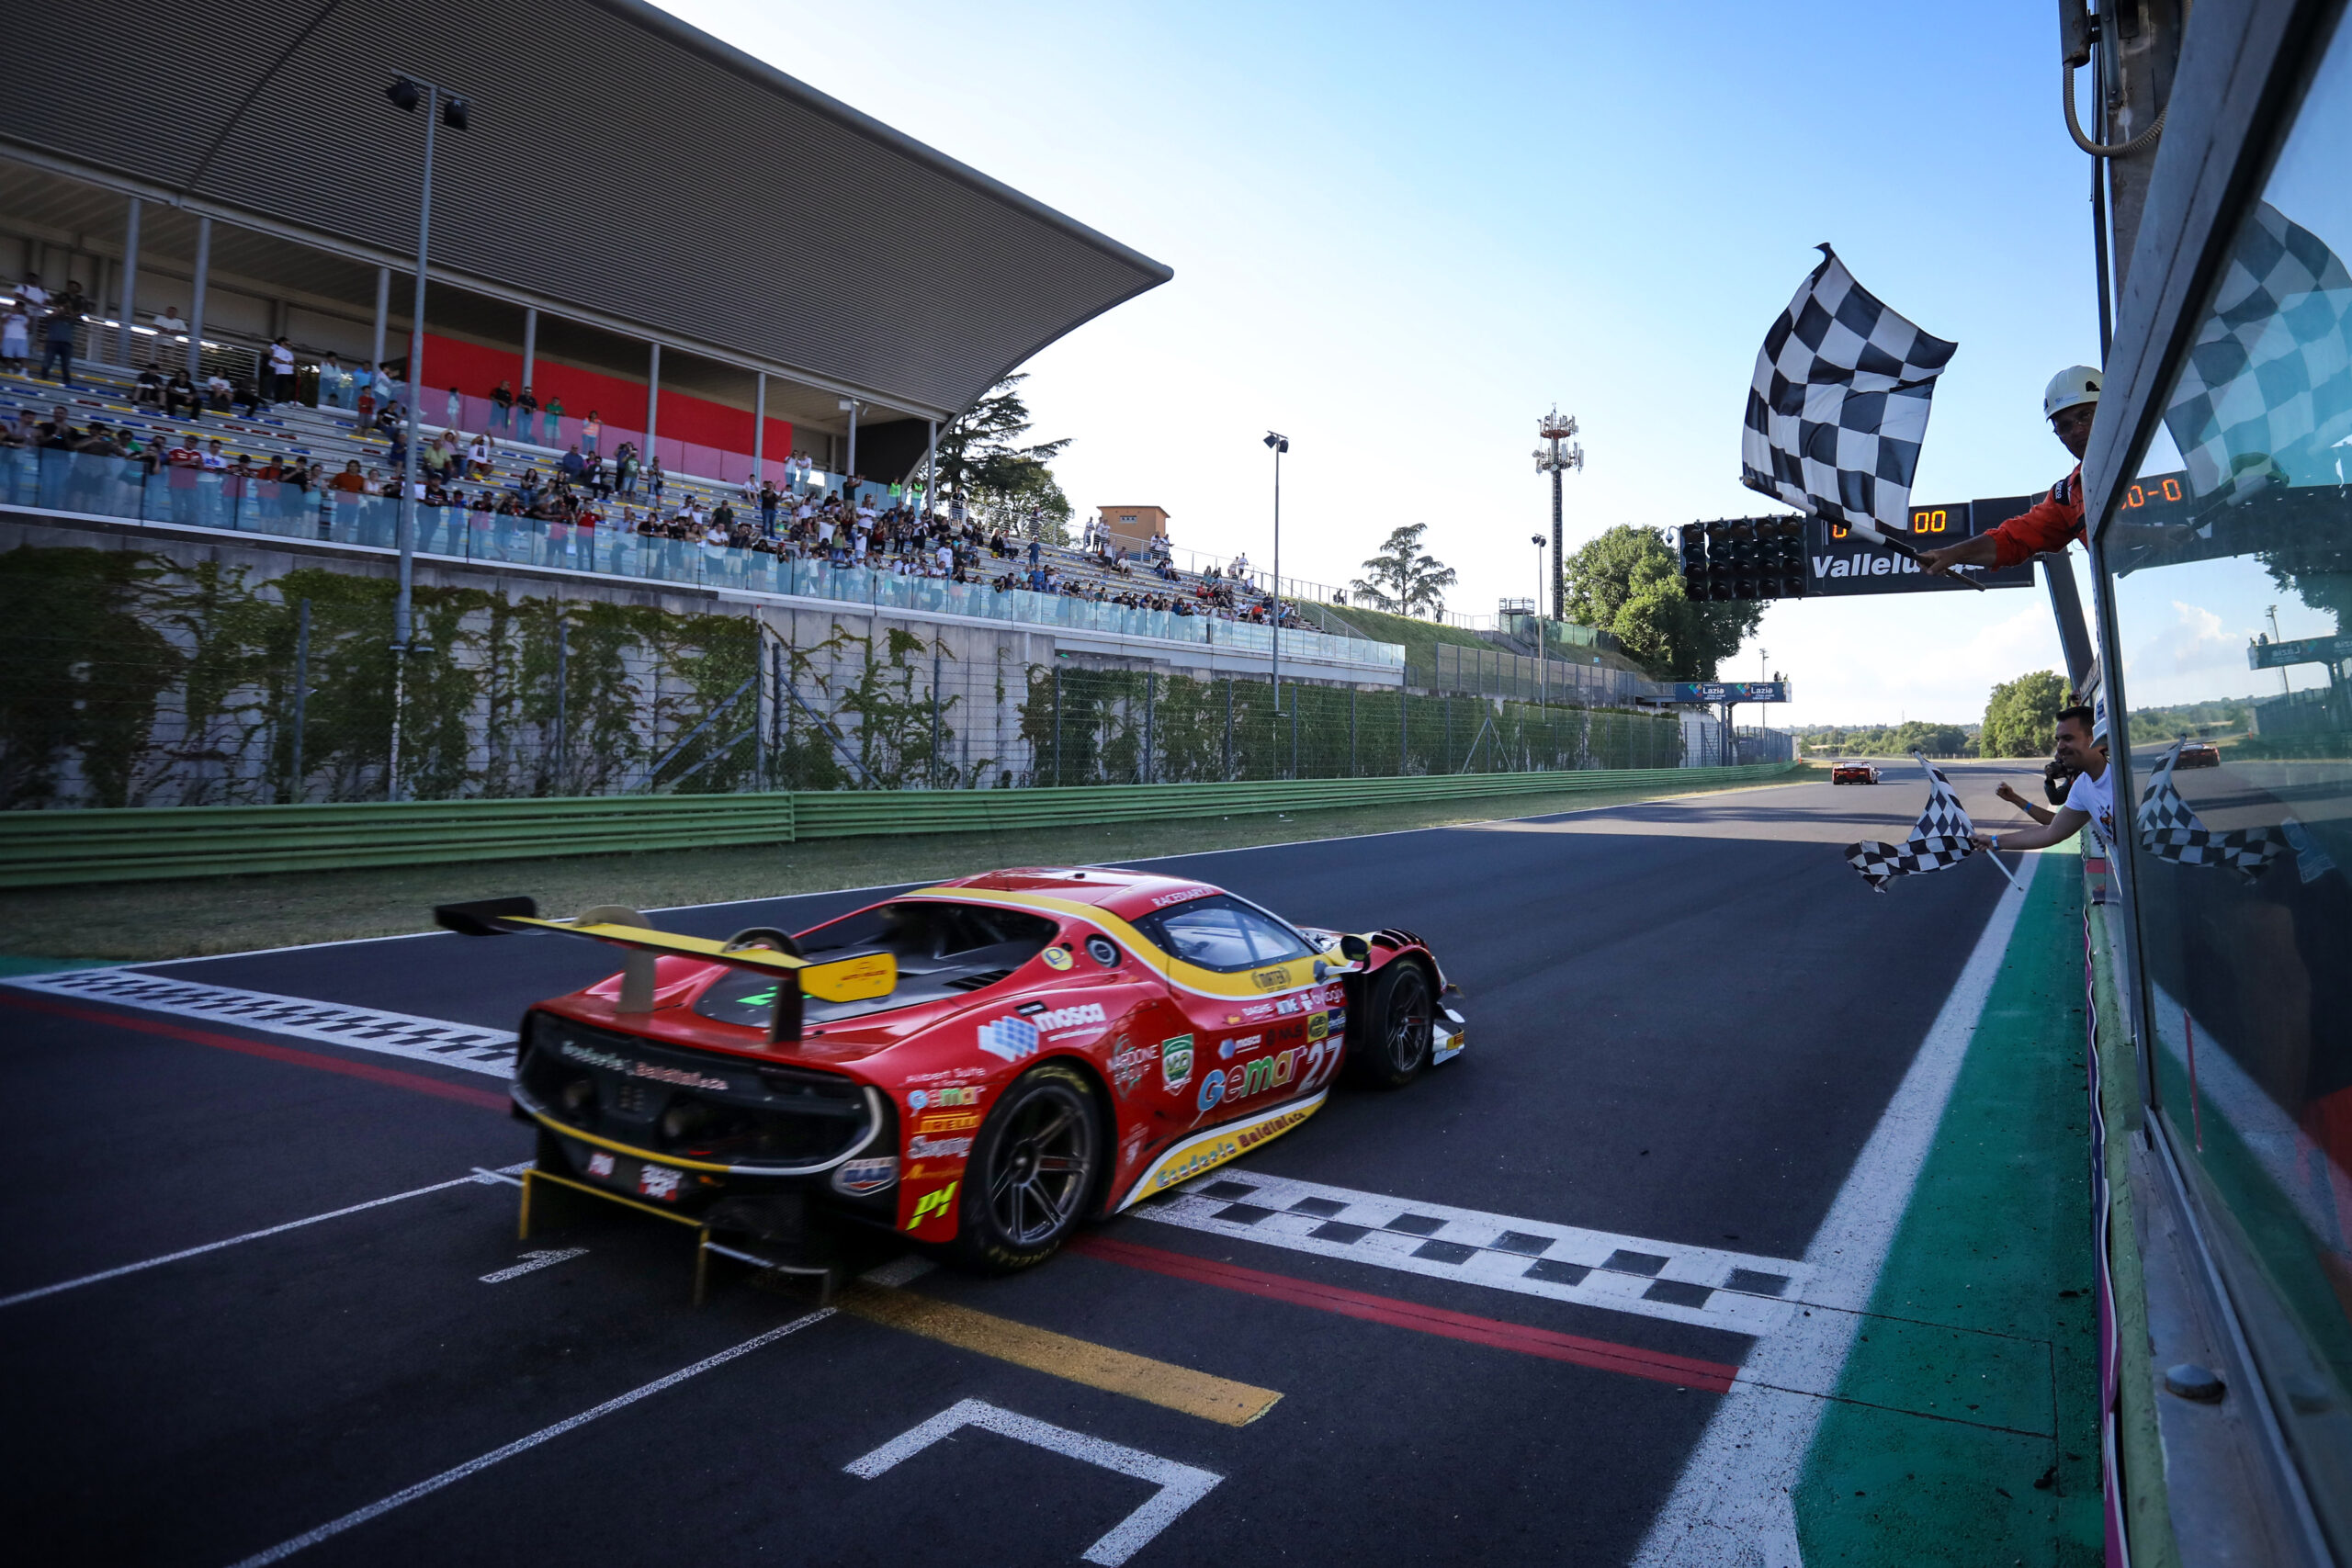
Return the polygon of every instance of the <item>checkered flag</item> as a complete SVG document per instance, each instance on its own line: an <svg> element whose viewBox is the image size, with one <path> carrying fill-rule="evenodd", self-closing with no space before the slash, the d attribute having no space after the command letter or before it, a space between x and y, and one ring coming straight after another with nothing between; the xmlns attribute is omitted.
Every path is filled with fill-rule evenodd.
<svg viewBox="0 0 2352 1568"><path fill-rule="evenodd" d="M2272 861L2290 851L2289 838L2277 828L2262 828L2215 832L2206 827L2173 785L2173 773L2183 742L2177 741L2154 769L2138 810L2137 820L2142 844L2159 858L2190 865L2226 865L2249 882L2264 874Z"/></svg>
<svg viewBox="0 0 2352 1568"><path fill-rule="evenodd" d="M2352 436L2352 275L2321 238L2259 202L2238 236L2214 299L2163 418L2184 458L2189 489L2201 498L2228 489L2237 500L2272 476L2309 485L2339 481L2327 450Z"/></svg>
<svg viewBox="0 0 2352 1568"><path fill-rule="evenodd" d="M1868 840L1846 846L1846 857L1874 891L1883 892L1889 881L1898 875L1938 871L1959 863L1974 852L1973 822L1954 794L1948 778L1916 750L1912 753L1930 780L1930 800L1906 840L1900 846Z"/></svg>
<svg viewBox="0 0 2352 1568"><path fill-rule="evenodd" d="M1907 531L1909 496L1936 379L1958 345L1925 333L1860 287L1826 243L1823 259L1769 332L1757 360L1742 436L1742 484L1839 525L1860 520Z"/></svg>

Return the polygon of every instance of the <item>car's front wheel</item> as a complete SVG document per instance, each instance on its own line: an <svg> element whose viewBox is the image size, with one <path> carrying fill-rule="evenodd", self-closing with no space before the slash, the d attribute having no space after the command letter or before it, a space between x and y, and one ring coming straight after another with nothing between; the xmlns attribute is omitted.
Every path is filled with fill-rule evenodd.
<svg viewBox="0 0 2352 1568"><path fill-rule="evenodd" d="M1381 970L1370 987L1363 1032L1357 1037L1351 1061L1357 1079L1369 1086L1385 1089L1401 1088L1421 1071L1430 1059L1435 1009L1429 974L1419 963L1404 958Z"/></svg>
<svg viewBox="0 0 2352 1568"><path fill-rule="evenodd" d="M1066 1065L1049 1062L1031 1070L1007 1088L980 1130L967 1170L956 1238L948 1248L960 1263L989 1272L1013 1272L1050 1258L1081 1220L1103 1162L1105 1147L1096 1090L1084 1075Z"/></svg>

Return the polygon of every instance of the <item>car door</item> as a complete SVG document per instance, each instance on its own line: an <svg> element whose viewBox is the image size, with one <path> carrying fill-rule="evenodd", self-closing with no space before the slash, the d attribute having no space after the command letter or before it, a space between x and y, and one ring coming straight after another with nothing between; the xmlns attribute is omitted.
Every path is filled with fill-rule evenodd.
<svg viewBox="0 0 2352 1568"><path fill-rule="evenodd" d="M1326 988L1315 974L1319 955L1311 942L1276 919L1238 898L1218 894L1154 914L1144 928L1170 957L1170 1008L1183 1020L1190 1041L1184 1072L1162 1071L1162 1088L1167 1119L1185 1130L1250 1116L1327 1085L1340 1055L1319 999Z"/></svg>

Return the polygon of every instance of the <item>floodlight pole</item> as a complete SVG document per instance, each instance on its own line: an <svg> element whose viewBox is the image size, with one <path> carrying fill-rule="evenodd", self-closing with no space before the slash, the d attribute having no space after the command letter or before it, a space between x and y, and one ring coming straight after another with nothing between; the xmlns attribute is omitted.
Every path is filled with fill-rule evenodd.
<svg viewBox="0 0 2352 1568"><path fill-rule="evenodd" d="M413 559L416 531L418 450L431 200L436 135L443 95L437 85L404 74L402 78L422 91L425 134L410 349L407 368L407 430L398 523L398 582L390 650L393 660L393 694L387 783L388 799L401 799L401 716L404 705L406 660L413 648Z"/></svg>
<svg viewBox="0 0 2352 1568"><path fill-rule="evenodd" d="M1273 491L1273 525L1272 601L1270 620L1272 690L1274 711L1278 717L1281 712L1279 648L1280 618L1282 611L1280 592L1280 458L1290 448L1287 437L1269 431L1263 442L1272 451L1274 459Z"/></svg>

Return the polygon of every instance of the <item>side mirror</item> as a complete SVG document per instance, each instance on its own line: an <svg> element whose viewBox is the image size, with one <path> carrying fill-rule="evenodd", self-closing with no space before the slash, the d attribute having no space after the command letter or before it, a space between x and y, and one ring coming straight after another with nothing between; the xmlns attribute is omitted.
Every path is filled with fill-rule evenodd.
<svg viewBox="0 0 2352 1568"><path fill-rule="evenodd" d="M1343 956L1353 964L1367 962L1371 952L1369 943L1361 936L1351 934L1341 935L1340 945Z"/></svg>

